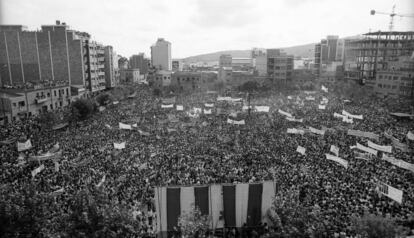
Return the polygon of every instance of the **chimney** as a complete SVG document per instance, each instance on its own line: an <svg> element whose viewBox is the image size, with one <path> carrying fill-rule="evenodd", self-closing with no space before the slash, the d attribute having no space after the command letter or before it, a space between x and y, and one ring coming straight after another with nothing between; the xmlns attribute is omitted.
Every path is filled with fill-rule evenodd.
<svg viewBox="0 0 414 238"><path fill-rule="evenodd" d="M60 20L56 20L56 25L60 25Z"/></svg>

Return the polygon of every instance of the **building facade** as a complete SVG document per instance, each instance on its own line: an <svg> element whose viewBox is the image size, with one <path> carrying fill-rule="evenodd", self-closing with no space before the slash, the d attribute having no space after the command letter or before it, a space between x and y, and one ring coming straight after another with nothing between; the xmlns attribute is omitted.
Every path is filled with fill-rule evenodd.
<svg viewBox="0 0 414 238"><path fill-rule="evenodd" d="M365 84L370 88L373 89L376 83L377 76L377 72L382 71L387 71L392 70L391 65L398 60L399 57L404 56L410 56L414 50L414 31L404 32L379 32L374 32L366 33L362 39L354 40L350 42L351 50L355 57L356 67L354 70L355 78Z"/></svg>
<svg viewBox="0 0 414 238"><path fill-rule="evenodd" d="M183 62L180 60L172 60L172 70L173 72L182 71L183 69Z"/></svg>
<svg viewBox="0 0 414 238"><path fill-rule="evenodd" d="M4 89L0 90L0 117L2 121L8 123L8 122L17 121L24 118L38 115L42 113L66 107L71 103L71 91L69 86L52 86L48 87L38 88L28 90L26 89Z"/></svg>
<svg viewBox="0 0 414 238"><path fill-rule="evenodd" d="M112 46L106 46L105 49L105 68L104 66L105 72L105 76L106 88L108 89L113 88L119 85L120 78L120 74L118 66L118 58L116 52L114 51Z"/></svg>
<svg viewBox="0 0 414 238"><path fill-rule="evenodd" d="M132 55L129 60L129 68L134 69L138 69L140 70L140 74L144 75L148 74L149 67L150 61L149 63L149 59L146 58L144 53L140 53L137 55Z"/></svg>
<svg viewBox="0 0 414 238"><path fill-rule="evenodd" d="M293 72L294 59L293 55L288 55L279 49L267 49L267 73L269 78L273 83L273 85L285 85L289 84L292 80Z"/></svg>
<svg viewBox="0 0 414 238"><path fill-rule="evenodd" d="M120 69L120 83L125 84L129 84L140 83L141 79L141 77L139 69Z"/></svg>
<svg viewBox="0 0 414 238"><path fill-rule="evenodd" d="M220 54L219 61L219 68L228 67L232 67L232 56L228 54L222 54L221 56Z"/></svg>
<svg viewBox="0 0 414 238"><path fill-rule="evenodd" d="M158 38L157 42L152 46L151 47L151 62L152 66L159 70L166 70L171 71L172 69L171 47L171 43L167 41L163 38Z"/></svg>

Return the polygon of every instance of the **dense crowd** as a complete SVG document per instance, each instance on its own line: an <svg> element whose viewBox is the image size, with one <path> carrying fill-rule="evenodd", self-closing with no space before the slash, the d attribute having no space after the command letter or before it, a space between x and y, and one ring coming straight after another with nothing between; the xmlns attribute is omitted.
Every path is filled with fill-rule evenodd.
<svg viewBox="0 0 414 238"><path fill-rule="evenodd" d="M69 213L72 195L82 188L94 187L98 184L108 193L111 203L126 205L141 224L142 236L155 234L155 211L153 200L155 186L253 182L275 179L280 190L296 188L304 192L307 202L320 207L324 218L324 223L330 236L341 232L352 235L349 218L353 215L361 215L365 212L396 218L400 224L413 229L414 201L413 172L392 165L379 156L368 159L357 159L350 147L357 143L366 144L366 139L347 135L347 130L352 129L376 133L380 135L379 145L391 145L391 140L383 136L385 131L408 145L412 152L404 152L394 149L391 156L414 164L414 142L406 138L408 131L414 131L414 124L412 120L393 117L388 109L378 100L370 98L355 102L347 102L331 93L315 92L315 100L307 101L305 92L292 93L289 100L286 94L267 92L250 95L250 105L270 106L270 113L242 110L248 101L245 95L227 95L244 98L242 102L216 102L217 94L207 93L195 93L188 95L176 95L175 104L184 105L184 111L161 108L162 98L154 96L146 86L138 86L134 98L122 100L117 105L108 105L104 111L98 112L84 121L72 124L60 130L46 130L34 119L28 119L0 127L0 140L15 138L31 139L34 148L21 153L17 153L16 144L0 145L0 179L3 192L18 192L32 187L39 192L50 193L63 188L63 192L54 201L58 208L56 216ZM39 155L51 149L58 142L62 152L58 172L52 162L46 161L44 170L32 178L31 171L41 165L35 161L17 165L18 156ZM376 188L378 180L404 191L402 205L380 194ZM325 136L308 133L304 135L286 134L287 128L326 128ZM339 148L339 156L349 162L348 169L324 157L328 153L332 144ZM211 115L202 114L195 118L189 117L186 112L193 107L204 108L205 103L215 103ZM363 120L356 120L350 125L332 115L343 110L364 116ZM303 123L288 121L277 109L291 113L297 118L303 118ZM232 125L226 122L230 113L236 119L245 119L245 125ZM119 130L118 122L137 126L131 130ZM323 96L329 101L325 110L319 110L318 105ZM113 143L127 142L125 149L115 151ZM306 156L296 152L298 145L306 148Z"/></svg>

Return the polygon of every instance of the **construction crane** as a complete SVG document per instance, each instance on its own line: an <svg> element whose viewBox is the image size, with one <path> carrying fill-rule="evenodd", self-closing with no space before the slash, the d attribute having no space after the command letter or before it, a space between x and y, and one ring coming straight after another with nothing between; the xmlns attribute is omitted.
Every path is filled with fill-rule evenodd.
<svg viewBox="0 0 414 238"><path fill-rule="evenodd" d="M393 5L392 11L391 13L379 12L375 10L371 10L371 15L380 14L384 15L388 15L390 16L389 31L393 31L394 23L394 18L395 16L404 17L410 17L414 18L414 15L407 15L399 14L395 13L395 9L396 5Z"/></svg>

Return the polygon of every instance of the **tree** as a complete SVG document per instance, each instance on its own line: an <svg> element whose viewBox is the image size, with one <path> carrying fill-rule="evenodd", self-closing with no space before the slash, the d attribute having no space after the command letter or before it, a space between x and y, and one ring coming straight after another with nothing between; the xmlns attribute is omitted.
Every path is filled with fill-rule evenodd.
<svg viewBox="0 0 414 238"><path fill-rule="evenodd" d="M256 82L253 81L249 81L245 83L240 86L239 89L241 91L245 91L250 92L257 91L259 88L259 84Z"/></svg>
<svg viewBox="0 0 414 238"><path fill-rule="evenodd" d="M106 93L101 93L103 94L98 95L95 99L98 104L98 105L103 106L107 104L111 99L111 96L110 95Z"/></svg>
<svg viewBox="0 0 414 238"><path fill-rule="evenodd" d="M302 203L300 202L299 193L297 190L289 189L289 190L278 193L275 197L272 208L268 210L266 215L270 222L270 227L274 231L268 236L273 237L319 237L325 231L319 208L317 206L313 207L314 206L306 207L306 202Z"/></svg>
<svg viewBox="0 0 414 238"><path fill-rule="evenodd" d="M156 87L153 91L154 96L161 96L161 90L157 88Z"/></svg>
<svg viewBox="0 0 414 238"><path fill-rule="evenodd" d="M360 235L364 238L391 238L403 236L405 232L402 227L397 226L394 219L386 218L382 216L378 216L373 214L365 214L361 217L352 217L351 220L353 229L356 233L356 234Z"/></svg>
<svg viewBox="0 0 414 238"><path fill-rule="evenodd" d="M87 99L80 99L72 103L71 109L72 113L72 118L76 120L83 120L90 116L93 113L94 109L94 105L91 100Z"/></svg>
<svg viewBox="0 0 414 238"><path fill-rule="evenodd" d="M181 229L182 235L185 238L196 237L201 238L206 237L206 234L209 228L210 221L210 217L207 215L202 215L200 210L192 204L191 205L191 210L181 215L178 219L178 225Z"/></svg>
<svg viewBox="0 0 414 238"><path fill-rule="evenodd" d="M41 113L37 119L40 124L41 124L44 129L49 128L51 128L55 123L56 125L57 118L55 113L53 112L43 112L45 113Z"/></svg>

